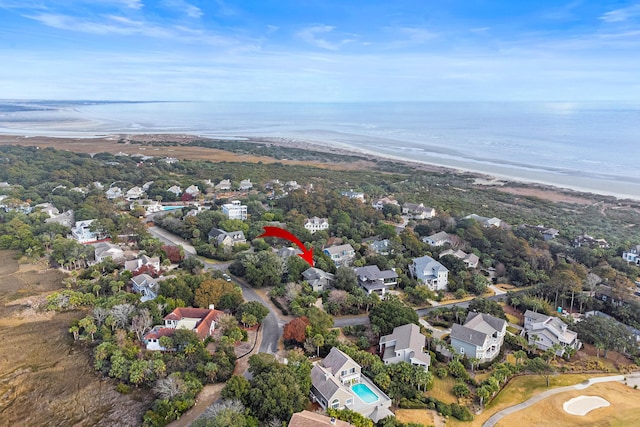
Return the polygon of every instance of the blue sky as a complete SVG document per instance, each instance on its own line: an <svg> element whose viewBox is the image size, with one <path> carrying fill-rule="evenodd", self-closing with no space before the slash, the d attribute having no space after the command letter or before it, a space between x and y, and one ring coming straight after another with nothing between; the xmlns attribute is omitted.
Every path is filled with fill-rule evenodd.
<svg viewBox="0 0 640 427"><path fill-rule="evenodd" d="M640 100L640 1L460 0L155 0L0 0L0 98L58 99L304 101L541 100Z"/></svg>

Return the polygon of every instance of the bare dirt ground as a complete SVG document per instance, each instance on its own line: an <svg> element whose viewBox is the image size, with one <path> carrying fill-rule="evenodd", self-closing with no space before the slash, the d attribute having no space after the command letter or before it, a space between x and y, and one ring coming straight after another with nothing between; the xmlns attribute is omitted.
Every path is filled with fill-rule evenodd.
<svg viewBox="0 0 640 427"><path fill-rule="evenodd" d="M93 370L88 349L73 344L68 332L68 326L71 321L84 315L81 311L55 314L41 312L37 307L43 296L52 291L60 288L64 273L41 266L19 265L12 252L0 250L0 377L0 425L15 426L132 426L140 425L142 415L149 402L148 394L137 391L127 396L117 393L112 382L100 379Z"/></svg>

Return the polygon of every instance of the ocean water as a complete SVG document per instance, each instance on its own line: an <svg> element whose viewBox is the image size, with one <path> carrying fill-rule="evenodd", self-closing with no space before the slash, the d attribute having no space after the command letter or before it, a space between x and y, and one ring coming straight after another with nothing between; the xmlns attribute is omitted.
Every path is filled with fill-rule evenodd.
<svg viewBox="0 0 640 427"><path fill-rule="evenodd" d="M87 136L112 133L188 133L214 137L266 136L298 139L337 145L399 158L482 172L494 175L622 196L640 197L640 104L551 102L547 103L475 103L461 102L316 104L312 103L230 103L196 102L106 103L59 102L20 103L0 103L0 133L9 133Z"/></svg>

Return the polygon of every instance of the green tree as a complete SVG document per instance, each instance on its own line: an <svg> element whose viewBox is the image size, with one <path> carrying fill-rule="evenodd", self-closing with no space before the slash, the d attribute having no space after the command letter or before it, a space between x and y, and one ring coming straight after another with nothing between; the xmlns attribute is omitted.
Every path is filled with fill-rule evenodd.
<svg viewBox="0 0 640 427"><path fill-rule="evenodd" d="M250 301L240 305L237 310L236 317L240 320L242 319L243 315L248 314L253 315L258 323L261 323L264 319L269 313L269 309L259 302L255 301Z"/></svg>
<svg viewBox="0 0 640 427"><path fill-rule="evenodd" d="M229 399L237 399L243 402L247 400L251 386L248 380L242 376L234 375L229 379L225 385L222 391L222 397Z"/></svg>
<svg viewBox="0 0 640 427"><path fill-rule="evenodd" d="M369 313L369 318L372 325L378 328L380 335L387 335L391 333L395 327L410 323L418 324L418 316L414 310L404 304L395 296L390 296L379 303L372 308Z"/></svg>
<svg viewBox="0 0 640 427"><path fill-rule="evenodd" d="M225 309L232 309L237 307L243 302L242 290L232 282L228 282L222 279L210 279L203 281L195 292L195 302L197 306L207 308L212 303L216 308Z"/></svg>

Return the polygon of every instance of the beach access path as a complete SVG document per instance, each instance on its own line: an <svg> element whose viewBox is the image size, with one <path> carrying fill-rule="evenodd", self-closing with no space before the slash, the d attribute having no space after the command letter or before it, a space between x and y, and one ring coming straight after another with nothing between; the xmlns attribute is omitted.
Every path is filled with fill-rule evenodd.
<svg viewBox="0 0 640 427"><path fill-rule="evenodd" d="M494 427L496 423L506 416L513 413L529 407L546 398L553 395L567 391L576 390L582 390L587 388L594 384L598 383L620 381L624 381L625 378L632 379L640 378L640 374L635 374L631 375L617 375L602 377L594 377L580 384L569 386L560 387L542 392L521 403L502 410L491 416L483 425L483 427Z"/></svg>

